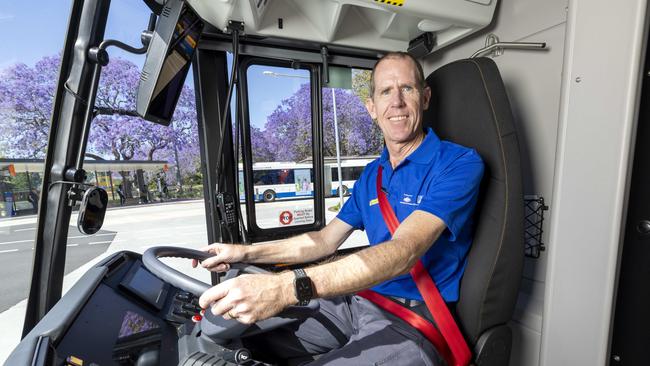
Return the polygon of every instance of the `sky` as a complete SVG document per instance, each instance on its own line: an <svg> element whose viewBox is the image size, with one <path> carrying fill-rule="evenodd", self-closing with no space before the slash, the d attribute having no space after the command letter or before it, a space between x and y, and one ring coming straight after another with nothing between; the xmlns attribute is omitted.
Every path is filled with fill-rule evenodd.
<svg viewBox="0 0 650 366"><path fill-rule="evenodd" d="M0 49L0 71L17 63L24 63L32 67L41 57L54 55L61 52L67 28L72 1L68 0L0 0L0 34L4 35ZM282 99L289 98L306 80L299 77L283 76L288 75L308 76L307 71L256 66L249 71L250 99L257 102L250 105L251 123L262 129L268 115L278 106ZM116 39L133 46L141 47L140 34L147 27L150 11L143 1L135 0L112 0L106 32L105 39ZM108 50L110 58L120 57L127 59L141 67L145 59L145 55L133 55L111 46ZM267 76L262 71L274 71L281 76ZM185 83L193 83L191 72Z"/></svg>
<svg viewBox="0 0 650 366"><path fill-rule="evenodd" d="M17 62L22 62L28 65L32 65L43 56L56 54L60 52L63 46L72 2L68 0L1 0L0 5L0 34L3 34L3 46L0 50L0 70ZM146 28L148 21L148 11L143 2L131 0L112 0L106 34L106 38L116 38L134 45L140 45L140 32ZM144 61L144 56L132 56L114 48L109 50L109 55L124 57L140 64Z"/></svg>

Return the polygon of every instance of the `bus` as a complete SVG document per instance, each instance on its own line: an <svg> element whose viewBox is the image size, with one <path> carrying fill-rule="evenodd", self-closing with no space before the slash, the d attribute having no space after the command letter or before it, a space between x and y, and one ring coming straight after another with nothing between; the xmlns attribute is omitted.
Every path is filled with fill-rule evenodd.
<svg viewBox="0 0 650 366"><path fill-rule="evenodd" d="M256 201L271 202L277 199L297 198L301 198L313 196L313 170L312 165L289 162L258 162L253 165L253 175L254 189L253 196ZM240 200L245 202L244 173L242 165L240 164L239 172Z"/></svg>
<svg viewBox="0 0 650 366"><path fill-rule="evenodd" d="M650 143L649 0L606 1L598 0L280 0L270 1L130 0L127 9L117 0L73 0L50 2L25 0L11 4L26 10L24 18L0 8L1 25L19 21L36 27L14 26L12 50L22 44L37 47L55 33L48 20L68 19L62 49L33 67L27 63L1 71L0 86L2 154L20 153L23 146L47 146L33 154L45 157L37 216L0 220L0 266L3 283L1 358L7 365L86 364L191 364L205 360L219 364L290 364L289 360L269 360L262 351L244 349L241 338L290 321L291 315L250 327L227 323L224 337L207 338L196 314L196 294L221 279L193 269L186 259L157 266L159 256L178 255L214 242L257 244L321 229L336 215L325 202L335 189L351 189L360 167L351 165L337 177L326 157L380 154L376 125L363 109L371 70L378 58L390 51L407 51L421 62L426 82L434 94L424 120L443 140L477 149L487 167L475 220L476 238L491 237L471 247L455 310L476 366L637 365L648 364L650 229ZM102 195L85 179L84 154L104 147L106 156L127 160L166 151L179 162L178 176L192 167L203 199L101 211ZM192 137L153 147L152 143L170 131L194 131ZM123 74L113 73L125 60L117 56L121 49L133 58ZM352 237L340 256L364 246L361 237ZM295 161L292 166L254 165L258 161ZM280 199L280 195L307 193L302 200ZM18 79L32 70L35 84ZM41 140L28 144L24 138L40 134ZM149 128L148 138L137 134L140 127ZM78 214L72 209L81 202L87 206ZM186 158L193 146L199 159ZM40 111L32 102L52 107ZM51 90L40 89L55 78ZM374 199L365 208L376 209ZM235 204L241 191L245 199Z"/></svg>
<svg viewBox="0 0 650 366"><path fill-rule="evenodd" d="M271 202L277 199L302 198L313 196L313 166L306 161L301 161L300 163L288 162L258 162L253 164L253 171L254 191L253 196L256 201ZM352 193L354 184L361 174L367 164L377 157L342 157L341 162L341 181L338 177L338 165L335 158L326 158L323 182L326 191L331 196L339 196L339 187L342 183L343 191L343 196L348 196ZM240 200L245 201L244 176L243 167L240 163L239 169Z"/></svg>
<svg viewBox="0 0 650 366"><path fill-rule="evenodd" d="M355 182L360 176L367 164L368 164L377 158L377 156L366 157L362 156L360 157L345 157L341 159L341 176L339 180L339 173L338 164L335 158L326 158L325 164L331 172L331 192L332 196L339 196L339 187L342 186L342 192L343 196L347 196L351 194L353 190Z"/></svg>

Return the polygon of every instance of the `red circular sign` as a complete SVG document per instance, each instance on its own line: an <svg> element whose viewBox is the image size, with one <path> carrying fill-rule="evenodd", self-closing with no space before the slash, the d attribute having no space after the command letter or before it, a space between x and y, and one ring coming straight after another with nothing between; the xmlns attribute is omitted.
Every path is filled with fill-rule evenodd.
<svg viewBox="0 0 650 366"><path fill-rule="evenodd" d="M289 211L284 211L280 213L279 219L280 223L284 225L289 225L293 220L293 216L291 212Z"/></svg>

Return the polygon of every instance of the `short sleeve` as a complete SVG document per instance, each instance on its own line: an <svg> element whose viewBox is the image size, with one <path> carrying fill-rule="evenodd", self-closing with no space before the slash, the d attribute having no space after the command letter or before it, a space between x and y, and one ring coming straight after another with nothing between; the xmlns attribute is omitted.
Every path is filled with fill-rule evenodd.
<svg viewBox="0 0 650 366"><path fill-rule="evenodd" d="M345 222L355 229L364 230L364 227L362 215L361 206L359 202L364 195L362 191L366 181L364 178L367 174L362 174L359 180L355 183L354 188L350 197L344 204L342 208L338 213L337 218Z"/></svg>
<svg viewBox="0 0 650 366"><path fill-rule="evenodd" d="M454 160L436 179L430 182L427 192L420 203L418 209L432 214L444 221L451 234L450 241L454 241L471 217L478 198L480 183L483 175L484 167L482 160L476 151L470 150Z"/></svg>

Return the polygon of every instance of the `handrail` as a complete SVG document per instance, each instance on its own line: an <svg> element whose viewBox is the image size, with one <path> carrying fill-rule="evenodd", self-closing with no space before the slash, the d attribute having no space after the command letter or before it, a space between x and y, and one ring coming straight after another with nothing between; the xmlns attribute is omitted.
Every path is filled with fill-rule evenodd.
<svg viewBox="0 0 650 366"><path fill-rule="evenodd" d="M546 49L546 43L544 42L497 42L480 49L470 56L470 58L474 58L497 49L527 49L525 50Z"/></svg>

